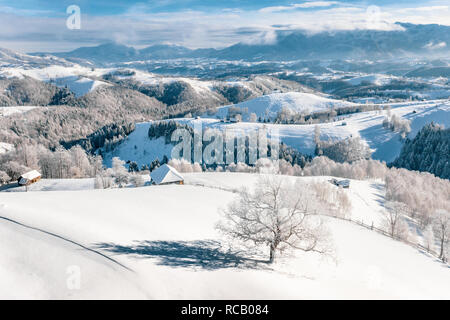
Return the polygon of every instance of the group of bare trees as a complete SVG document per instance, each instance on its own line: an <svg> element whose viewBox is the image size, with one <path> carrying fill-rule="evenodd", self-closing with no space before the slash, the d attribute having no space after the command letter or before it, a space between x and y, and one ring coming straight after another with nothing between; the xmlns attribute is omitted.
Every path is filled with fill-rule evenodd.
<svg viewBox="0 0 450 320"><path fill-rule="evenodd" d="M183 159L178 160L174 159L169 160L169 164L176 168L181 172L196 172L205 171L255 173L265 172L270 173L294 176L333 176L361 180L373 178L374 179L385 179L386 173L390 170L385 163L375 160L359 160L352 163L338 163L324 156L313 158L311 162L306 162L304 168L296 164L293 165L289 162L283 159L275 161L265 158L258 159L254 166L250 166L242 162L232 163L224 167L218 166L214 169L205 167L197 163L190 163Z"/></svg>
<svg viewBox="0 0 450 320"><path fill-rule="evenodd" d="M79 146L75 146L68 150L60 147L53 151L46 148L41 145L31 144L20 145L12 152L6 153L0 157L0 183L6 183L17 180L22 174L33 169L40 171L43 177L59 179L66 178L79 178L94 177L102 168L102 158L99 156L95 156L88 154Z"/></svg>
<svg viewBox="0 0 450 320"><path fill-rule="evenodd" d="M335 141L336 140L329 140L325 141L321 139L320 134L320 127L316 125L314 129L314 133L315 153L316 156L325 156L329 158L336 162L343 163L351 163L360 160L366 159L370 159L371 155L371 151L368 145L362 141L359 137L348 137L348 138Z"/></svg>
<svg viewBox="0 0 450 320"><path fill-rule="evenodd" d="M389 108L387 111L387 115L383 121L382 124L385 129L391 130L391 131L400 133L401 137L404 139L411 132L410 121L406 119L402 119L402 118L395 114L391 114Z"/></svg>
<svg viewBox="0 0 450 320"><path fill-rule="evenodd" d="M385 181L386 189L387 211L387 224L391 231L391 236L402 238L406 233L405 218L409 219L418 226L423 236L425 246L429 249L438 248L439 252L439 256L442 260L446 260L448 256L450 232L450 199L448 195L450 194L450 180L437 178L432 174L393 168L387 172Z"/></svg>
<svg viewBox="0 0 450 320"><path fill-rule="evenodd" d="M94 185L96 189L105 189L119 187L117 188L122 188L131 185L135 187L142 187L145 183L143 176L138 172L132 172L126 168L124 161L117 157L112 158L112 168L104 168L99 171L95 177L95 183Z"/></svg>

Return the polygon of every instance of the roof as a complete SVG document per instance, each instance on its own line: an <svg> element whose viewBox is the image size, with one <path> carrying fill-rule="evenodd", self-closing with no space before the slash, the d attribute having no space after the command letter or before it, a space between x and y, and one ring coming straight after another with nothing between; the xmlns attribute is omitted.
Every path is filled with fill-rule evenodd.
<svg viewBox="0 0 450 320"><path fill-rule="evenodd" d="M29 180L32 180L40 177L41 175L38 171L34 170L33 170L31 171L30 171L26 173L21 175L21 178Z"/></svg>
<svg viewBox="0 0 450 320"><path fill-rule="evenodd" d="M174 168L166 164L164 164L150 173L150 176L153 182L157 184L170 183L182 181L184 181L184 179L182 175Z"/></svg>

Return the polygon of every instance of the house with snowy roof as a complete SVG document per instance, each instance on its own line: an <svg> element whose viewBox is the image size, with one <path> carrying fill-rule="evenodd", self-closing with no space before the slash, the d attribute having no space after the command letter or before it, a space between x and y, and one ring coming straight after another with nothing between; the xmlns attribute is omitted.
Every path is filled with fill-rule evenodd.
<svg viewBox="0 0 450 320"><path fill-rule="evenodd" d="M150 173L151 183L154 184L158 185L167 184L184 184L184 179L182 175L174 168L169 165L165 164L157 168Z"/></svg>
<svg viewBox="0 0 450 320"><path fill-rule="evenodd" d="M20 186L27 186L40 180L41 179L41 175L38 171L34 170L33 170L21 175L18 180L19 187Z"/></svg>

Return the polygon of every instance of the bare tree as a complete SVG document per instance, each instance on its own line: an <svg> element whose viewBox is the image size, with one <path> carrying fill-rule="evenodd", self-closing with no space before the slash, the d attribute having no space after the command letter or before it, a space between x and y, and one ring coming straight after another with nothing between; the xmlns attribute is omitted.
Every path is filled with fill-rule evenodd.
<svg viewBox="0 0 450 320"><path fill-rule="evenodd" d="M216 225L220 231L234 239L252 243L256 245L267 245L270 249L269 261L273 263L277 252L282 252L287 248L294 248L306 251L312 251L324 254L330 254L332 250L329 234L322 221L313 208L314 200L307 185L289 185L279 178L265 178L258 181L253 192L243 189L239 197L224 210L225 220Z"/></svg>
<svg viewBox="0 0 450 320"><path fill-rule="evenodd" d="M129 182L129 176L130 176L126 168L124 167L125 163L124 161L117 157L112 158L112 164L113 174L115 181L119 186L119 188L121 188Z"/></svg>
<svg viewBox="0 0 450 320"><path fill-rule="evenodd" d="M140 173L135 173L130 176L130 182L136 187L142 187L145 183L144 179Z"/></svg>
<svg viewBox="0 0 450 320"><path fill-rule="evenodd" d="M94 183L95 189L103 189L112 188L114 184L114 177L113 179L114 174L113 169L109 168L104 170L99 171L95 178Z"/></svg>
<svg viewBox="0 0 450 320"><path fill-rule="evenodd" d="M448 245L450 241L450 215L449 211L442 209L436 211L436 214L434 218L433 227L434 233L437 237L439 241L440 245L440 249L439 258L445 262L446 260L445 252Z"/></svg>
<svg viewBox="0 0 450 320"><path fill-rule="evenodd" d="M392 201L386 203L386 211L384 216L386 225L389 233L392 238L397 237L402 237L404 232L404 224L402 218L406 211L406 206L404 203Z"/></svg>
<svg viewBox="0 0 450 320"><path fill-rule="evenodd" d="M0 185L8 183L11 179L7 173L3 171L0 170Z"/></svg>
<svg viewBox="0 0 450 320"><path fill-rule="evenodd" d="M423 233L424 244L428 252L429 252L433 249L435 241L435 237L433 231L432 225L428 225L425 229Z"/></svg>

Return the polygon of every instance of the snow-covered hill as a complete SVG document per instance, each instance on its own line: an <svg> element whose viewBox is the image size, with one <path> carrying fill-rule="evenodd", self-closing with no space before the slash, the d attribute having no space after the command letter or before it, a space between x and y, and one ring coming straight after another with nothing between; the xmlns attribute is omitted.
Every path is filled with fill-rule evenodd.
<svg viewBox="0 0 450 320"><path fill-rule="evenodd" d="M392 161L399 155L402 144L399 134L383 128L382 123L386 115L386 111L371 111L347 115L342 120L335 122L318 124L321 132L321 140L327 140L332 139L337 140L344 139L351 136L355 137L360 136L369 146L373 151L372 158L388 162ZM305 154L313 154L315 149L314 138L315 125L293 125L253 123L248 122L234 123L224 123L215 119L201 118L199 119L173 119L177 121L192 126L196 123L204 128L213 128L224 130L247 130L259 128L265 126L269 131L279 135L281 141ZM139 165L148 164L156 158L161 160L165 154L170 158L173 145L166 145L163 138L152 140L148 139L148 129L152 123L141 123L136 125L136 130L130 134L127 138L112 151L105 154L105 164L110 165L112 157L117 156L124 160L136 161ZM450 103L446 101L429 101L427 102L418 102L391 104L391 114L395 114L402 118L410 120L412 130L409 137L413 137L424 125L433 121L450 128Z"/></svg>
<svg viewBox="0 0 450 320"><path fill-rule="evenodd" d="M0 142L0 154L8 152L12 150L14 150L14 145L8 143L2 142Z"/></svg>
<svg viewBox="0 0 450 320"><path fill-rule="evenodd" d="M49 66L54 65L69 66L73 64L61 58L51 55L35 56L26 54L3 48L0 48L0 67L23 67L32 68Z"/></svg>
<svg viewBox="0 0 450 320"><path fill-rule="evenodd" d="M237 104L218 108L215 114L208 113L203 116L208 117L213 117L226 118L229 108L238 108L246 111L243 117L243 121L249 121L250 113L255 113L258 118L265 119L275 119L278 113L284 109L294 113L310 114L316 112L325 111L332 108L336 108L355 106L355 104L349 102L331 99L310 93L292 92L287 93L275 93L263 96Z"/></svg>
<svg viewBox="0 0 450 320"><path fill-rule="evenodd" d="M36 108L42 108L44 107L34 106L11 106L7 107L0 107L0 117L4 117L9 116L14 114L18 114L25 113Z"/></svg>
<svg viewBox="0 0 450 320"><path fill-rule="evenodd" d="M351 78L346 80L346 81L352 85L357 86L362 84L363 83L368 83L378 85L385 85L391 83L392 79L397 79L397 77L390 76L381 74L371 74L369 75L362 75L354 77Z"/></svg>
<svg viewBox="0 0 450 320"><path fill-rule="evenodd" d="M109 71L109 69L101 69L97 70L75 65L73 66L67 66L53 65L42 68L26 68L22 67L4 68L0 71L0 75L9 78L16 77L20 79L26 76L37 80L46 82L61 87L68 87L77 97L82 96L94 90L100 86L111 85L106 82L96 79L105 73Z"/></svg>
<svg viewBox="0 0 450 320"><path fill-rule="evenodd" d="M416 249L351 223L331 218L327 219L336 246L336 261L325 260L313 253L294 252L271 265L249 259L264 259L266 255L251 255L248 250L238 253L232 251L227 253L224 239L213 227L220 218L218 210L234 198L236 194L225 190L253 184L258 176L253 174L213 173L185 174L187 186L174 185L104 190L30 192L3 193L0 202L0 216L13 220L38 229L33 230L0 218L0 247L3 253L0 269L0 289L0 298L108 298L112 297L174 299L255 299L362 298L449 299L449 268ZM351 182L359 184L347 190L353 205L352 218L359 218L362 213L365 221L378 217L384 209L382 189L376 181ZM75 265L80 267L82 280L80 290L72 290L66 285ZM285 177L289 179L327 179L323 178L305 178Z"/></svg>

